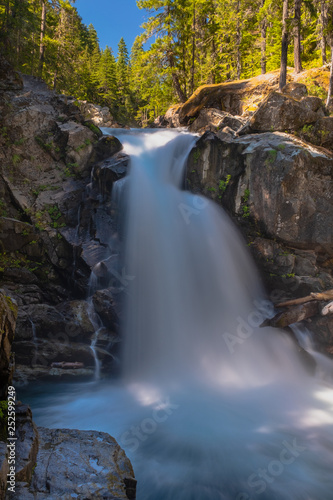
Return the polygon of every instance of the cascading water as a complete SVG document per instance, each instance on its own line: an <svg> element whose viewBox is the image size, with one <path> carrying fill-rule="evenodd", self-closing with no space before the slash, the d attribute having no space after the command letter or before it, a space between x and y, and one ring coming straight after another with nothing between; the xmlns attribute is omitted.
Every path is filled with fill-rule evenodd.
<svg viewBox="0 0 333 500"><path fill-rule="evenodd" d="M120 139L131 158L131 171L128 179L124 260L124 285L128 296L124 317L123 383L103 381L83 396L74 391L65 402L62 394L46 400L49 411L45 416L43 406L31 401L38 425L91 428L108 432L115 436L132 461L138 481L137 500L333 500L333 392L331 387L311 376L300 361L295 344L285 332L259 326L273 310L265 299L253 266L235 229L220 208L204 198L182 190L185 160L196 139L191 134L175 131L141 131L109 130Z"/></svg>

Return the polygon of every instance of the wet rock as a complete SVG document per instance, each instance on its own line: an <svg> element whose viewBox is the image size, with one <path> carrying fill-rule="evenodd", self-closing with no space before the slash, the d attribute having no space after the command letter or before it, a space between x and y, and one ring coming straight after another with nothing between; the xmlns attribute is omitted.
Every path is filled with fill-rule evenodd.
<svg viewBox="0 0 333 500"><path fill-rule="evenodd" d="M93 367L88 367L73 369L66 369L51 367L52 366L36 365L31 366L16 364L15 381L15 387L23 387L29 384L39 381L59 382L60 381L89 381L93 380L95 368Z"/></svg>
<svg viewBox="0 0 333 500"><path fill-rule="evenodd" d="M91 320L89 312L89 306L86 300L75 300L73 301L63 302L57 306L57 310L64 316L66 322L66 326L65 330L69 337L74 341L78 341L90 343L91 336L94 332L94 327Z"/></svg>
<svg viewBox="0 0 333 500"><path fill-rule="evenodd" d="M75 341L73 342L71 337L64 333L61 333L57 336L51 336L47 339L41 339L25 341L21 341L14 345L15 353L15 359L18 365L24 365L34 367L42 366L51 368L52 363L77 363L75 362L83 363L85 367L94 367L95 364L93 354L89 344L85 344Z"/></svg>
<svg viewBox="0 0 333 500"><path fill-rule="evenodd" d="M93 187L98 190L99 194L100 192L104 198L110 198L110 193L111 193L113 184L118 180L124 177L127 173L130 161L129 156L121 152L118 152L108 159L101 162L94 166L93 173Z"/></svg>
<svg viewBox="0 0 333 500"><path fill-rule="evenodd" d="M38 439L37 430L35 424L33 423L31 410L28 406L21 403L16 404L16 435L17 439L16 446L16 481L27 483L31 481L33 470L36 465L38 446Z"/></svg>
<svg viewBox="0 0 333 500"><path fill-rule="evenodd" d="M271 326L279 328L283 328L295 323L299 322L317 315L319 311L319 306L318 302L315 301L311 302L307 302L307 303L292 307L285 311L279 313L271 319L266 321L264 326Z"/></svg>
<svg viewBox="0 0 333 500"><path fill-rule="evenodd" d="M47 498L80 498L88 500L118 500L134 499L136 482L131 464L124 452L110 435L95 431L83 431L64 429L47 429L38 427L39 447L37 458L37 464L30 485L21 485L15 496L18 500L27 500L31 499L40 500Z"/></svg>
<svg viewBox="0 0 333 500"><path fill-rule="evenodd" d="M112 331L117 331L119 323L119 302L117 302L117 296L109 289L105 289L103 290L99 290L94 294L93 299L94 306L96 311L99 315L104 325L108 327Z"/></svg>
<svg viewBox="0 0 333 500"><path fill-rule="evenodd" d="M310 329L315 335L315 339L317 342L318 346L332 356L333 356L333 323L331 315L323 316L318 315L314 318L311 318L311 322L308 325Z"/></svg>
<svg viewBox="0 0 333 500"><path fill-rule="evenodd" d="M117 138L113 136L105 136L100 138L95 147L91 158L90 159L90 165L94 164L104 160L110 158L121 150L123 146Z"/></svg>
<svg viewBox="0 0 333 500"><path fill-rule="evenodd" d="M15 341L31 339L33 338L33 327L35 328L36 338L45 338L61 334L66 331L66 320L63 314L60 313L55 307L48 304L31 304L33 305L21 307L18 316Z"/></svg>
<svg viewBox="0 0 333 500"><path fill-rule="evenodd" d="M0 400L5 398L7 394L7 387L11 384L13 373L13 365L11 355L11 350L14 337L17 313L17 305L12 299L12 298L6 295L0 289Z"/></svg>

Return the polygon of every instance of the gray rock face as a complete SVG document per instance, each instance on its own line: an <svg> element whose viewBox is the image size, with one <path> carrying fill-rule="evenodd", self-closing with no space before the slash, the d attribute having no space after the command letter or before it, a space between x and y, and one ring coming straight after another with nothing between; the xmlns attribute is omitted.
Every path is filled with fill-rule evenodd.
<svg viewBox="0 0 333 500"><path fill-rule="evenodd" d="M30 408L26 405L18 404L16 408L16 483L15 498L19 500L69 499L76 498L91 500L99 499L118 500L136 499L136 482L131 464L124 452L110 435L95 431L83 431L64 429L54 429L36 428L32 420ZM4 443L0 442L0 450L2 462L0 477L1 482L0 496L1 500L14 497L10 494L5 495L7 477L5 476L7 460L5 456L6 451Z"/></svg>
<svg viewBox="0 0 333 500"><path fill-rule="evenodd" d="M301 99L303 97L307 96L308 93L306 85L304 84L294 82L290 82L285 85L282 90L282 94L286 94L297 99Z"/></svg>
<svg viewBox="0 0 333 500"><path fill-rule="evenodd" d="M220 141L214 136L203 136L203 141L198 143L198 152L193 152L188 171L189 181L200 187L214 199L224 199L224 190L219 185L220 180L230 175L230 181L226 187L233 196L228 198L230 208L238 215L252 217L267 234L280 240L287 244L294 245L300 248L315 249L332 253L333 218L328 216L333 210L331 194L333 190L332 177L333 161L331 155L287 135L279 133L254 134L227 141ZM244 214L245 204L248 213Z"/></svg>
<svg viewBox="0 0 333 500"><path fill-rule="evenodd" d="M20 500L27 500L32 499L43 500L47 498L55 500L59 498L65 499L82 498L89 500L120 500L135 499L136 483L132 467L124 452L110 435L95 431L83 431L64 429L52 429L38 428L39 446L35 469L32 477L30 486L22 484L15 497Z"/></svg>
<svg viewBox="0 0 333 500"><path fill-rule="evenodd" d="M100 127L117 127L118 124L114 121L112 116L108 107L104 107L90 103L86 101L82 101L78 101L80 110L86 121L87 120L91 120L95 126Z"/></svg>
<svg viewBox="0 0 333 500"><path fill-rule="evenodd" d="M333 239L333 196L333 158L331 153L303 142L290 135L279 133L267 133L248 135L236 138L220 133L206 133L198 141L196 147L191 153L187 168L188 187L194 192L202 193L219 203L225 208L244 232L272 301L277 302L286 298L300 297L333 288ZM324 339L324 331L330 319L324 318L310 319L319 339ZM332 353L333 338L329 335L323 343L326 352Z"/></svg>
<svg viewBox="0 0 333 500"><path fill-rule="evenodd" d="M308 124L315 123L320 116L316 112L311 109L309 105L304 106L301 99L300 101L289 95L286 95L273 91L266 97L250 120L250 126L252 131L258 131L262 132L271 131L282 131L297 130ZM305 97L306 103L309 103L309 99Z"/></svg>

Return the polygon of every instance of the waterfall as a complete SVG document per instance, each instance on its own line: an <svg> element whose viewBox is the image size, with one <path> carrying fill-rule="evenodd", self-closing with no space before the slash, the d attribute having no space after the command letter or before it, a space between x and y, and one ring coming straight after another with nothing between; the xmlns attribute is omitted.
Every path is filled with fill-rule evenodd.
<svg viewBox="0 0 333 500"><path fill-rule="evenodd" d="M301 360L295 344L287 333L271 328L259 328L266 318L273 314L272 304L266 300L253 263L240 236L222 209L202 196L196 196L183 189L186 159L197 138L190 134L174 130L109 130L105 131L117 136L131 158L131 169L126 184L125 220L122 232L124 249L122 280L126 298L123 327L123 382L104 380L85 390L67 389L67 399L63 399L63 389L52 391L53 405L48 398L48 413L32 399L34 415L38 425L97 429L114 435L131 459L138 482L137 500L333 500L333 390L329 383L312 376Z"/></svg>

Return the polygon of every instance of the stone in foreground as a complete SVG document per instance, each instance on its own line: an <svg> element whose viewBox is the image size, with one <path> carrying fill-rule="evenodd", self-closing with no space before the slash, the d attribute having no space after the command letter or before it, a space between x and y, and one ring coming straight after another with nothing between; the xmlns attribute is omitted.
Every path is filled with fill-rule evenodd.
<svg viewBox="0 0 333 500"><path fill-rule="evenodd" d="M19 483L14 497L18 500L43 500L47 498L51 500L78 498L88 500L120 500L135 499L136 493L136 482L131 464L125 453L111 436L103 432L91 431L83 431L67 429L54 429L38 428L39 442L39 449L37 457L37 464L34 470L30 484Z"/></svg>

